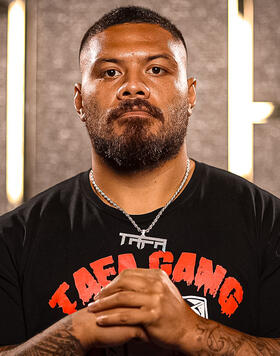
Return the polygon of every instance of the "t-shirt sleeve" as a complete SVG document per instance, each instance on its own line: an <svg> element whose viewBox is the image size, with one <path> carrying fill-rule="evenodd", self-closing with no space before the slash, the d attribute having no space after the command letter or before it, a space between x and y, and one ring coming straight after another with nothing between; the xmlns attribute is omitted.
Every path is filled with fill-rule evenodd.
<svg viewBox="0 0 280 356"><path fill-rule="evenodd" d="M25 331L24 314L22 306L21 292L19 274L16 258L16 245L13 250L13 241L16 237L11 235L16 234L22 229L17 230L10 227L6 227L1 217L0 220L0 345L12 345L22 343L25 339Z"/></svg>
<svg viewBox="0 0 280 356"><path fill-rule="evenodd" d="M269 201L268 205L263 211L263 215L261 237L262 242L261 247L261 259L259 295L259 335L265 337L271 337L273 338L280 337L280 203L279 199L276 198Z"/></svg>

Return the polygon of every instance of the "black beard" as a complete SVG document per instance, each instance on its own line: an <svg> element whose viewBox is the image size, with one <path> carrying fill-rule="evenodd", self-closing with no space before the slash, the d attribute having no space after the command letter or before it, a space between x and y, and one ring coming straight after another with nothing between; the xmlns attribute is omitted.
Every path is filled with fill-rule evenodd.
<svg viewBox="0 0 280 356"><path fill-rule="evenodd" d="M164 127L165 119L160 109L156 108L146 101L141 99L128 100L121 103L120 107L111 111L102 124L104 126L98 129L96 124L101 117L100 113L95 102L90 105L85 105L86 120L86 124L93 147L96 153L109 165L116 170L122 172L136 172L153 169L161 165L176 156L184 142L187 130L188 121L187 102L182 105L175 105L170 109L168 121L166 127ZM113 122L123 113L131 110L134 105L140 106L144 106L150 114L163 123L157 134L150 133L149 129L152 124L151 119L140 117L131 117L126 119L122 119L121 125L125 128L122 134L118 136L113 133Z"/></svg>

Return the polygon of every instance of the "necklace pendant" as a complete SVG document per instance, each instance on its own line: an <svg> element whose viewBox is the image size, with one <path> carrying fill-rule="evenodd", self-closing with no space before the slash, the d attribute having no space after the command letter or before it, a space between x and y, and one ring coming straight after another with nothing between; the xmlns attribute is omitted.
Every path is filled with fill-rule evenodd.
<svg viewBox="0 0 280 356"><path fill-rule="evenodd" d="M128 243L130 246L134 243L136 243L137 248L141 250L144 249L145 245L153 245L155 250L156 249L160 249L164 252L166 251L167 239L160 238L154 237L149 237L145 235L146 230L142 230L140 235L125 233L118 233L121 237L121 241L120 245L125 245L123 244Z"/></svg>
<svg viewBox="0 0 280 356"><path fill-rule="evenodd" d="M131 245L135 242L138 249L144 249L145 245L148 244L153 245L155 249L161 248L162 251L166 252L167 239L158 238L154 237L149 237L145 235L147 231L150 231L151 229L157 222L165 210L174 200L182 189L188 178L190 170L191 163L189 158L187 156L187 166L185 174L182 180L180 185L177 190L168 202L160 210L156 216L153 221L147 229L148 230L141 230L131 216L127 213L119 206L114 202L99 188L94 179L92 168L90 171L89 178L91 183L95 190L101 194L109 203L119 210L127 217L137 230L140 230L141 235L130 234L126 233L118 233L121 237L121 245L125 244L127 237L128 239L128 244Z"/></svg>

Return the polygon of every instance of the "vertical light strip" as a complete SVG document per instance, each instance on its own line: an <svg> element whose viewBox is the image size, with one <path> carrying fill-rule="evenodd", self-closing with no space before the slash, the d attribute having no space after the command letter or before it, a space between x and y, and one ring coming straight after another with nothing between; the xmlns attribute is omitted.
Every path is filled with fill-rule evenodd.
<svg viewBox="0 0 280 356"><path fill-rule="evenodd" d="M253 98L253 4L253 0L244 0L244 16L238 12L238 0L229 0L228 3L228 170L253 181L253 130L252 119L250 109Z"/></svg>
<svg viewBox="0 0 280 356"><path fill-rule="evenodd" d="M7 64L7 136L6 140L7 144L6 149L6 189L8 201L13 205L17 205L21 203L23 199L24 179L24 112L25 90L25 4L23 0L15 0L9 5L8 13Z"/></svg>
<svg viewBox="0 0 280 356"><path fill-rule="evenodd" d="M253 76L254 68L254 53L253 49L254 37L254 27L253 0L242 0L243 8L243 14L238 11L238 0L228 0L228 170L249 180L253 181L253 151L254 147L253 134L253 124L258 124L267 123L266 119L271 115L275 108L273 102L253 102L253 96L254 80Z"/></svg>

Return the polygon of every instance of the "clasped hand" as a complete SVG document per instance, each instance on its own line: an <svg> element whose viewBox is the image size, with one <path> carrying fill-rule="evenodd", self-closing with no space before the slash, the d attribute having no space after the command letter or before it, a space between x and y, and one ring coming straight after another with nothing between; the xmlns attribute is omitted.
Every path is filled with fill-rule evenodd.
<svg viewBox="0 0 280 356"><path fill-rule="evenodd" d="M131 269L125 270L95 296L95 301L88 306L88 311L93 312L96 317L96 322L100 327L117 326L141 326L144 332L140 337L144 341L151 342L164 348L169 348L180 351L185 349L184 345L191 342L191 333L197 318L199 318L184 301L180 293L164 271L155 269Z"/></svg>

